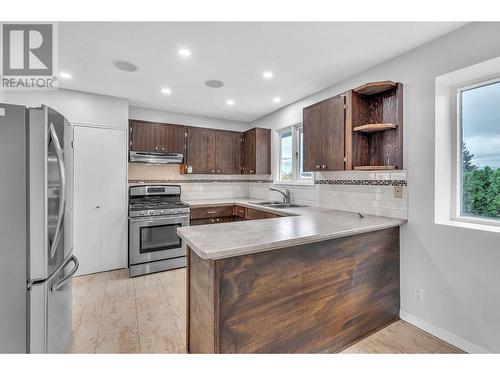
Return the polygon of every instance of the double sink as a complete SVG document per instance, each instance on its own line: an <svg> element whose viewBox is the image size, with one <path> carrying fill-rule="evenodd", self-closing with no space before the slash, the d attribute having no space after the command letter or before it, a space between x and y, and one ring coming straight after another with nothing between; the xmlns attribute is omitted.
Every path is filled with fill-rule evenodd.
<svg viewBox="0 0 500 375"><path fill-rule="evenodd" d="M304 207L306 206L289 203L280 202L274 201L265 201L263 202L256 202L252 204L263 206L265 207L276 208L289 208Z"/></svg>

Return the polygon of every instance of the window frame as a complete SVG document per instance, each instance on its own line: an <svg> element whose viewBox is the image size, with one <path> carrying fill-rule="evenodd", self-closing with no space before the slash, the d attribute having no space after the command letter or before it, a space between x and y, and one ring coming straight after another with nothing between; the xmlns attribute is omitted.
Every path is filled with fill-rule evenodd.
<svg viewBox="0 0 500 375"><path fill-rule="evenodd" d="M275 184L288 185L314 185L315 175L313 171L312 176L308 178L300 178L300 168L299 164L300 156L300 130L303 130L303 123L301 122L296 124L282 128L278 130L278 153L277 157L278 165L278 172L274 182ZM291 131L292 137L292 179L288 181L281 180L282 152L282 134Z"/></svg>
<svg viewBox="0 0 500 375"><path fill-rule="evenodd" d="M452 183L451 206L451 220L458 222L487 225L489 226L500 227L500 219L483 217L465 216L461 215L462 199L462 181L463 177L462 164L463 160L462 143L463 129L462 118L462 92L476 88L500 83L500 75L493 78L490 76L474 80L465 84L456 85L452 88L453 92L452 109L452 123L454 128L452 132L454 139L452 143L452 151L453 155L452 162Z"/></svg>

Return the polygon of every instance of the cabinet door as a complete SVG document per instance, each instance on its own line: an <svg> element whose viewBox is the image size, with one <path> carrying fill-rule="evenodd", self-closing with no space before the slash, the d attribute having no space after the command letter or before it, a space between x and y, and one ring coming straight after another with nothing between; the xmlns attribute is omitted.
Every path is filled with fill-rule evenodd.
<svg viewBox="0 0 500 375"><path fill-rule="evenodd" d="M99 130L94 128L75 126L74 131L74 221L75 228L74 231L74 253L81 263L78 271L78 275L99 272L101 269L100 259L101 239L101 227L99 209L101 202L101 176L99 167L101 162L101 142L98 134Z"/></svg>
<svg viewBox="0 0 500 375"><path fill-rule="evenodd" d="M185 149L186 139L185 134L186 130L185 126L168 124L166 125L161 125L163 129L162 136L161 146L161 150L174 153L185 153Z"/></svg>
<svg viewBox="0 0 500 375"><path fill-rule="evenodd" d="M131 120L129 125L130 137L130 141L129 146L131 151L153 151L155 146L155 142L154 138L156 134L152 130L152 125L150 124Z"/></svg>
<svg viewBox="0 0 500 375"><path fill-rule="evenodd" d="M216 145L216 133L214 130L202 128L188 128L187 153L187 165L192 168L192 173L215 173L216 169L215 155Z"/></svg>
<svg viewBox="0 0 500 375"><path fill-rule="evenodd" d="M344 170L345 131L344 118L344 98L340 96L336 96L322 102L322 118L320 127L321 153L322 151L321 164L321 170L333 171L338 170Z"/></svg>
<svg viewBox="0 0 500 375"><path fill-rule="evenodd" d="M100 170L102 184L101 199L100 213L101 217L101 251L100 255L101 271L105 271L127 267L127 251L128 247L127 234L127 155L126 143L127 141L126 133L119 130L99 129L101 142L101 157L99 163L94 167Z"/></svg>
<svg viewBox="0 0 500 375"><path fill-rule="evenodd" d="M256 174L271 174L271 129L255 128L255 154L254 159L255 167L254 169Z"/></svg>
<svg viewBox="0 0 500 375"><path fill-rule="evenodd" d="M159 124L147 124L147 132L149 133L147 138L149 141L147 147L148 151L156 152L160 152L165 151L166 141L166 126Z"/></svg>
<svg viewBox="0 0 500 375"><path fill-rule="evenodd" d="M256 147L255 149L256 141L256 129L252 129L243 133L242 154L243 163L242 164L242 174L255 174L256 168Z"/></svg>
<svg viewBox="0 0 500 375"><path fill-rule="evenodd" d="M216 131L216 172L222 174L240 174L241 172L241 133L229 131Z"/></svg>
<svg viewBox="0 0 500 375"><path fill-rule="evenodd" d="M304 108L303 113L304 146L304 171L317 171L321 169L322 149L322 137L327 137L329 134L322 134L322 106L320 102L312 106Z"/></svg>

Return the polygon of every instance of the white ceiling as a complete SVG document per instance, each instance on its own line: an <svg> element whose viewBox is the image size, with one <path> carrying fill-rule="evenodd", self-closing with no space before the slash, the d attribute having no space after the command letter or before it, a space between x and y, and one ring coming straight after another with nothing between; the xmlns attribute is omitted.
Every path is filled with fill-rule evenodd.
<svg viewBox="0 0 500 375"><path fill-rule="evenodd" d="M134 105L164 110L249 122L347 78L460 27L464 23L414 23L173 23L66 23L59 24L59 69L73 74L71 80L61 80L60 87L127 98ZM111 62L116 59L124 59L139 66L138 72L130 73L117 70ZM224 88L214 89L206 87L204 82L209 79L223 80ZM186 60L176 53L181 46L192 50L192 56ZM274 78L267 81L262 78L263 70L272 70ZM161 94L162 87L169 87L173 92L169 95ZM235 105L230 107L225 104L228 98L235 100ZM282 99L277 105L272 99L277 96Z"/></svg>

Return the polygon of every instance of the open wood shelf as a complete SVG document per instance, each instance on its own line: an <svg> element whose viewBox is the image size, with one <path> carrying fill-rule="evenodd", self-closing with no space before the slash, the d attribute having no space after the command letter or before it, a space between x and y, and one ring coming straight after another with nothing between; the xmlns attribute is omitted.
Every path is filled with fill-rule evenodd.
<svg viewBox="0 0 500 375"><path fill-rule="evenodd" d="M390 129L394 129L398 126L396 124L388 123L377 123L373 124L368 124L355 127L353 129L354 132L358 131L366 133L370 133L388 130Z"/></svg>
<svg viewBox="0 0 500 375"><path fill-rule="evenodd" d="M391 81L381 81L379 82L373 82L367 83L357 88L353 89L353 91L364 95L372 95L377 94L396 88L397 84L395 82Z"/></svg>
<svg viewBox="0 0 500 375"><path fill-rule="evenodd" d="M403 169L403 155L402 151L403 145L403 84L390 81L371 82L352 90L348 106L351 110L351 126L350 131L352 146L352 165L354 170L362 170L369 171Z"/></svg>
<svg viewBox="0 0 500 375"><path fill-rule="evenodd" d="M379 170L394 170L397 168L394 166L354 166L353 169L356 170L376 171Z"/></svg>

